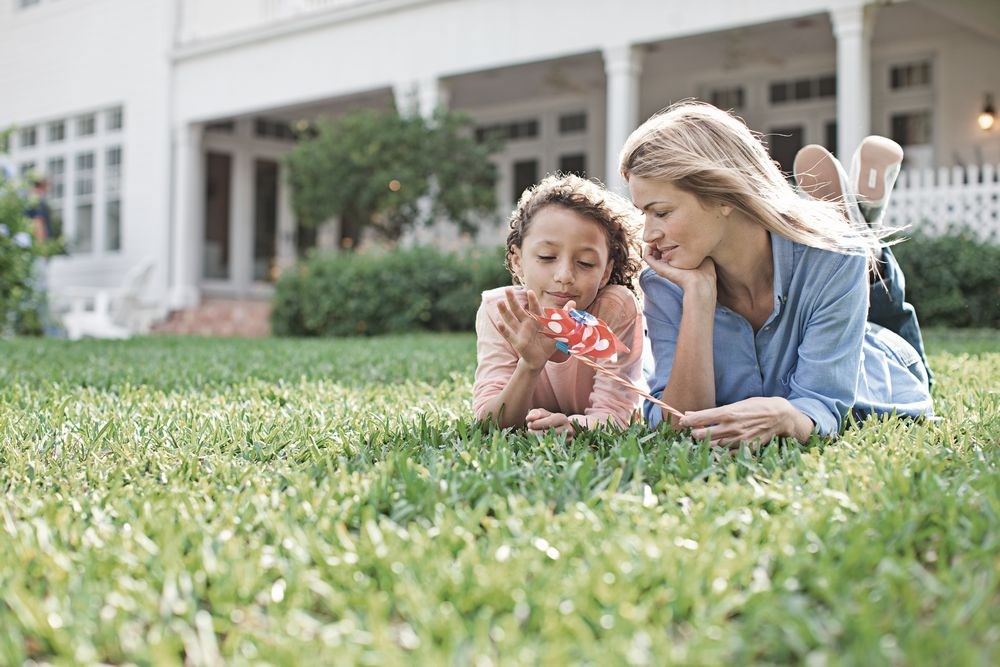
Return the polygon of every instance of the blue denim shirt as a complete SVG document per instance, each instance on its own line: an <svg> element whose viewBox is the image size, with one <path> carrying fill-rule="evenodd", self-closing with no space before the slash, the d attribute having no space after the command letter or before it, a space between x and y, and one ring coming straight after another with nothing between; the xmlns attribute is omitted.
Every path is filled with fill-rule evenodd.
<svg viewBox="0 0 1000 667"><path fill-rule="evenodd" d="M813 420L816 432L826 436L838 432L843 419L853 408L857 415L895 413L913 416L933 414L927 383L907 368L920 361L912 347L892 332L867 322L869 288L865 258L808 247L771 233L774 273L774 310L756 335L747 319L720 304L715 308L713 350L717 406L727 405L751 397L784 397ZM680 324L683 292L679 287L648 269L639 277L645 300L644 309L655 367L649 379L651 394L660 398L670 376ZM662 421L662 410L647 401L643 411L651 427Z"/></svg>

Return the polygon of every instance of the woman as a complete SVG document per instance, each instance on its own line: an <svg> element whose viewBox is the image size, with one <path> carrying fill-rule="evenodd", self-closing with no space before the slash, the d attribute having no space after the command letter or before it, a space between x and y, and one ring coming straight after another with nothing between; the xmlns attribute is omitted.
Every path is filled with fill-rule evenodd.
<svg viewBox="0 0 1000 667"><path fill-rule="evenodd" d="M650 119L631 135L621 153L621 168L633 201L645 216L644 257L649 267L639 279L645 295L645 314L656 367L649 383L653 394L687 414L674 424L691 429L694 437L725 445L784 436L804 442L813 434L834 435L851 409L860 415L890 413L918 416L932 414L928 383L918 352L895 333L866 321L869 302L868 270L879 256L891 259L874 230L847 222L844 204L800 197L789 185L760 142L740 120L707 104L682 103ZM666 416L648 402L644 409L651 426Z"/></svg>

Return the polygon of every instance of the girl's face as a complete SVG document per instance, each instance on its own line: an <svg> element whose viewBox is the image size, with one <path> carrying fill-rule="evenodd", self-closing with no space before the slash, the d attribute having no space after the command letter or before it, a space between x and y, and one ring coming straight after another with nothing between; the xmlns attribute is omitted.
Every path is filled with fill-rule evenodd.
<svg viewBox="0 0 1000 667"><path fill-rule="evenodd" d="M577 309L586 310L593 303L599 291L609 280L613 266L609 258L609 243L604 229L596 222L573 211L558 205L549 205L535 213L520 246L512 247L511 264L524 286L535 293L542 307L561 308L570 300L575 300Z"/></svg>
<svg viewBox="0 0 1000 667"><path fill-rule="evenodd" d="M712 257L724 238L727 218L731 210L729 206L705 204L696 196L680 189L669 182L654 179L631 176L628 183L633 204L644 213L643 242L648 245L654 256L664 260L673 267L681 269L693 269L698 267L706 257Z"/></svg>

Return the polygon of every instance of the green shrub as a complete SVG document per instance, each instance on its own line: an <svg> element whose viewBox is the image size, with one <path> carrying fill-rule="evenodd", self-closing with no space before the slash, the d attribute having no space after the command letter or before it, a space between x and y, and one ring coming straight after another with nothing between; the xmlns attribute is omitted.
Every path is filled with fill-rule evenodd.
<svg viewBox="0 0 1000 667"><path fill-rule="evenodd" d="M41 332L40 312L43 305L44 293L37 287L36 260L42 250L31 234L31 220L25 216L27 201L19 191L16 182L6 179L0 171L0 334L37 334Z"/></svg>
<svg viewBox="0 0 1000 667"><path fill-rule="evenodd" d="M276 335L325 336L372 335L421 329L437 331L472 330L482 290L510 283L510 278L503 264L502 249L472 250L461 256L429 247L416 247L375 253L314 254L281 277L277 283L271 320Z"/></svg>
<svg viewBox="0 0 1000 667"><path fill-rule="evenodd" d="M893 249L906 278L907 300L915 305L921 325L943 325L953 327L1000 327L1000 246L994 242L977 240L968 230L956 230L948 235L933 237L918 233Z"/></svg>

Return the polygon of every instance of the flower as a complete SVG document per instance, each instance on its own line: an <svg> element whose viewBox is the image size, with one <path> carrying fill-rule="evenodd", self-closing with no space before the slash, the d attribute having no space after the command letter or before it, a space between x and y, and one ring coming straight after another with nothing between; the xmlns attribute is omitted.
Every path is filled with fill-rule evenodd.
<svg viewBox="0 0 1000 667"><path fill-rule="evenodd" d="M32 243L32 238L30 234L26 232L22 231L15 234L13 238L14 244L22 248L29 248Z"/></svg>

